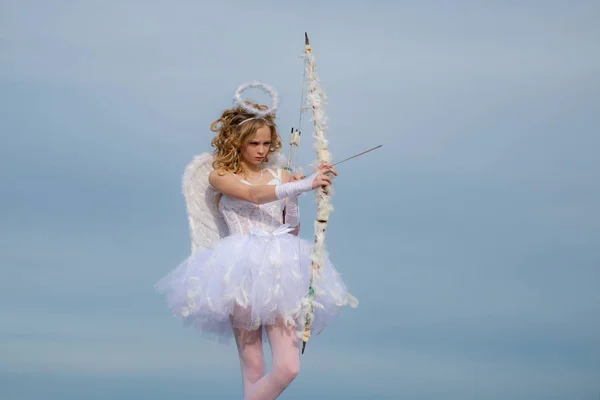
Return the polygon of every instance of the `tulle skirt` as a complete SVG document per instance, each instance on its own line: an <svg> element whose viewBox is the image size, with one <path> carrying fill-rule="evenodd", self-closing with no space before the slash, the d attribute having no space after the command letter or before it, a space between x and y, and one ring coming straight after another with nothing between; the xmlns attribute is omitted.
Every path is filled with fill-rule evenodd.
<svg viewBox="0 0 600 400"><path fill-rule="evenodd" d="M311 245L308 241L288 233L275 235L250 233L246 235L232 235L219 240L213 248L197 251L155 284L156 290L166 296L167 302L174 315L180 317L185 325L195 326L208 336L228 341L233 335L232 326L252 330L275 323L279 319L303 329L304 314L303 305L308 294L311 269L310 253ZM349 293L345 284L326 253L322 258L320 272L313 285L315 292L311 332L318 333L346 306L357 307L358 300Z"/></svg>

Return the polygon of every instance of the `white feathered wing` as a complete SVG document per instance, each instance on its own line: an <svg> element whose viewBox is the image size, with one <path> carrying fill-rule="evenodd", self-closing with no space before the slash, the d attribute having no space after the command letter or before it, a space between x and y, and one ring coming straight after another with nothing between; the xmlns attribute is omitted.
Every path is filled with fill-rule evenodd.
<svg viewBox="0 0 600 400"><path fill-rule="evenodd" d="M213 243L217 240L227 235L228 230L224 219L217 207L216 198L215 196L219 193L210 186L208 178L212 169L213 155L209 153L201 153L193 158L193 159L186 167L184 171L182 186L188 218L191 240L191 250L192 254L201 249L211 248Z"/></svg>
<svg viewBox="0 0 600 400"><path fill-rule="evenodd" d="M188 218L191 241L191 250L192 254L199 250L213 247L214 242L228 235L228 229L225 221L217 206L216 195L220 194L209 184L208 176L213 169L212 164L214 160L213 155L209 153L200 153L185 167L182 183L182 187ZM286 158L280 153L275 153L270 156L270 160L265 166L271 168L282 167L286 165Z"/></svg>

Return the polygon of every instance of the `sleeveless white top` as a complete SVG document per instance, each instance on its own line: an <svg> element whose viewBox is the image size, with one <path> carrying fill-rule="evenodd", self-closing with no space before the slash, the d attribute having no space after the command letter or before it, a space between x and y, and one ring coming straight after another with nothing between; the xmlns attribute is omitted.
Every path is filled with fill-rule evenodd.
<svg viewBox="0 0 600 400"><path fill-rule="evenodd" d="M233 198L223 194L219 202L219 210L224 217L229 230L230 235L242 234L240 235L248 234L251 228L259 229L266 232L271 233L283 224L283 220L284 200L277 200L263 204L256 204L246 201ZM281 173L281 169L277 169L277 174L270 169L265 169L274 176L267 184L274 185L282 183ZM239 180L243 183L251 185L247 180Z"/></svg>

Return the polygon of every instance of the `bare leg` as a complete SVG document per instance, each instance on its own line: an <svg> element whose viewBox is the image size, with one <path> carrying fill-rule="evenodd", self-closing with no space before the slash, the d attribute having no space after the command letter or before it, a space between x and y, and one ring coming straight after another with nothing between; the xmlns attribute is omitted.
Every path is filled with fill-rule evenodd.
<svg viewBox="0 0 600 400"><path fill-rule="evenodd" d="M272 400L277 398L289 385L297 375L299 371L299 341L296 335L296 327L290 327L285 325L281 320L275 325L265 327L272 351L273 357L273 361L272 370L258 381L247 393L245 400Z"/></svg>
<svg viewBox="0 0 600 400"><path fill-rule="evenodd" d="M244 396L248 391L264 374L264 364L262 344L262 328L254 331L237 328L233 328L239 355L243 384Z"/></svg>

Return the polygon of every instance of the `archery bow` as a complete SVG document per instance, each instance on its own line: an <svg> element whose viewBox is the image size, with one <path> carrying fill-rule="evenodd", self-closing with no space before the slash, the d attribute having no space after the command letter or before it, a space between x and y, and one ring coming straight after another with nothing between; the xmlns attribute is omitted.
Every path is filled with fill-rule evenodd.
<svg viewBox="0 0 600 400"><path fill-rule="evenodd" d="M310 335L310 327L314 316L315 300L315 287L321 271L321 262L324 250L325 232L328 223L329 215L333 208L330 203L331 195L331 187L325 186L315 191L315 198L317 206L315 225L315 237L311 252L311 270L308 295L303 304L305 314L304 331L301 335L302 341L302 354ZM327 122L324 110L327 98L325 93L321 87L315 69L315 60L312 52L307 33L305 33L305 49L304 53L305 65L305 73L308 87L307 102L311 110L314 129L313 136L315 140L314 146L317 156L316 165L330 161L331 156L327 148L328 142L325 137Z"/></svg>

